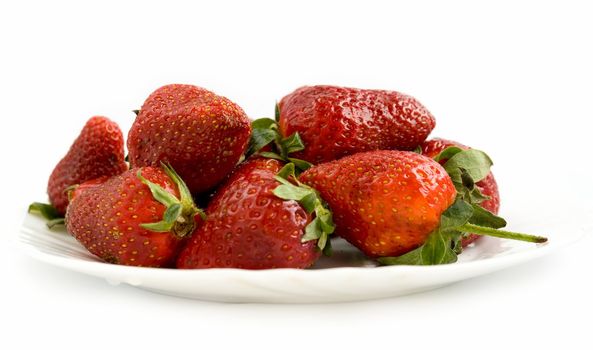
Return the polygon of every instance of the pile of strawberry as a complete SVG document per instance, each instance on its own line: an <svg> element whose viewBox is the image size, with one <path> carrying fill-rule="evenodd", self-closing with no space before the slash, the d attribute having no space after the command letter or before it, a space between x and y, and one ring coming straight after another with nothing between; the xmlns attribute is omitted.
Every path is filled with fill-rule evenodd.
<svg viewBox="0 0 593 350"><path fill-rule="evenodd" d="M138 266L190 268L229 267L251 269L311 267L322 252L331 255L331 235L340 236L380 263L423 265L452 263L467 245L484 235L542 243L547 238L500 230L507 222L498 216L499 198L497 184L490 170L492 162L485 153L452 141L440 139L426 140L435 125L435 118L416 99L398 92L322 86L303 87L284 97L276 107L275 119L259 119L251 122L241 108L228 99L196 86L176 84L160 87L148 97L139 111L127 138L128 158L124 157L124 137L118 126L107 118L95 116L89 120L67 154L54 169L48 183L49 204L33 203L29 210L47 217L49 226L65 223L68 232L93 254L106 262Z"/></svg>

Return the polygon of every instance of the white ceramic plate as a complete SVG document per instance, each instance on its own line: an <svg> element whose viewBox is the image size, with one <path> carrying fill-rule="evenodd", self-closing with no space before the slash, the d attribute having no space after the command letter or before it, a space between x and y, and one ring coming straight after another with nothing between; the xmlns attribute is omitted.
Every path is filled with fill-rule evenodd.
<svg viewBox="0 0 593 350"><path fill-rule="evenodd" d="M510 228L519 231L542 234L549 237L548 243L538 245L527 243L484 237L475 245L466 249L455 264L435 266L378 266L366 259L354 248L342 240L334 240L334 255L331 259L323 258L310 270L284 269L254 271L235 269L183 270L131 267L108 264L97 260L64 231L52 232L47 229L42 219L31 215L26 216L18 237L19 244L33 257L47 263L102 278L113 284L126 283L130 285L155 292L196 299L232 302L297 303L352 301L397 296L428 290L495 271L540 257L559 247L575 241L591 228L581 225L584 213L576 213L574 208L555 216L523 212Z"/></svg>

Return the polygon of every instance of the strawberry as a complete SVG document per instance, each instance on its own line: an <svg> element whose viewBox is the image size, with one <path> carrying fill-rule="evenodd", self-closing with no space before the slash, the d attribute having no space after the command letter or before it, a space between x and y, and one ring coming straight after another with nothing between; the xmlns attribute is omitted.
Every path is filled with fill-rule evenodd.
<svg viewBox="0 0 593 350"><path fill-rule="evenodd" d="M485 196L490 198L479 203L481 207L495 214L498 214L500 203L500 197L497 183L491 171L484 179L476 183L475 185L481 192ZM437 156L448 147L458 147L464 150L470 149L469 147L454 141L438 138L425 141L422 145L422 154L429 157L433 158ZM462 243L463 247L465 247L479 238L481 235L470 234L463 238ZM439 159L439 163L445 164L448 159Z"/></svg>
<svg viewBox="0 0 593 350"><path fill-rule="evenodd" d="M394 151L375 151L356 154L336 161L315 166L302 174L299 180L318 190L333 211L336 224L336 234L344 238L364 252L368 257L397 256L407 252L423 244L427 237L439 224L441 214L455 202L456 190L448 174L438 163L415 153Z"/></svg>
<svg viewBox="0 0 593 350"><path fill-rule="evenodd" d="M278 106L278 129L281 135L288 137L295 134L299 135L305 148L297 151L293 150L293 157L317 164L337 159L347 155L365 151L386 149L413 150L424 141L435 126L435 119L427 109L414 98L394 91L358 89L332 86L305 86L282 98Z"/></svg>
<svg viewBox="0 0 593 350"><path fill-rule="evenodd" d="M305 268L311 266L319 256L319 248L326 248L327 235L333 231L330 214L311 189L297 186L277 175L292 176L294 170L293 163L282 169L282 163L274 159L256 158L243 163L233 173L219 188L207 208L207 220L195 233L181 252L177 261L177 267L182 269L220 267L225 268L263 269L272 268ZM316 218L312 220L312 212L316 213ZM328 223L329 227L320 227Z"/></svg>
<svg viewBox="0 0 593 350"><path fill-rule="evenodd" d="M162 161L170 163L179 173L193 193L205 192L219 183L236 165L245 151L250 135L250 123L243 110L234 103L205 89L190 85L173 84L164 86L156 90L148 97L139 111L130 131L127 143L129 151L130 165L134 167L158 165Z"/></svg>
<svg viewBox="0 0 593 350"><path fill-rule="evenodd" d="M163 165L163 169L152 167L134 168L114 177L98 179L81 185L72 191L72 199L66 214L66 226L68 231L93 254L107 262L125 265L160 267L170 265L174 260L185 238L191 234L199 221L200 210L194 205L189 190L172 168Z"/></svg>
<svg viewBox="0 0 593 350"><path fill-rule="evenodd" d="M483 152L472 150L451 152L449 161L443 166L431 158L412 152L382 150L360 153L313 167L301 174L300 181L316 189L333 211L337 235L341 236L360 249L369 257L378 258L382 264L437 264L454 262L461 251L461 232L473 232L500 237L518 239L534 242L543 242L546 238L499 230L507 223L502 219L476 205L469 204L467 198L470 194L477 197L477 193L469 193L461 188L470 180L480 181L489 172L490 160Z"/></svg>
<svg viewBox="0 0 593 350"><path fill-rule="evenodd" d="M68 152L55 167L49 178L47 189L51 205L55 208L56 216L63 216L68 205L67 188L99 177L116 175L126 171L127 165L124 159L124 146L122 132L116 123L104 117L94 116L87 121L80 134L71 146ZM42 210L38 207L32 206L31 211ZM36 202L37 206L43 205Z"/></svg>

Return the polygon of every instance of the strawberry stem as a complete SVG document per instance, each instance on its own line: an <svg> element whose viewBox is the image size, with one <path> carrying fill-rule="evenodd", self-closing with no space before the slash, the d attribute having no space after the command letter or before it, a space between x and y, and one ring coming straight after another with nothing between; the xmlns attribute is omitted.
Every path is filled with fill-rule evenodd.
<svg viewBox="0 0 593 350"><path fill-rule="evenodd" d="M508 239L518 240L527 242L538 243L542 243L547 242L548 239L546 237L538 236L515 232L491 228L477 225L469 223L466 223L457 229L464 232L469 232L474 233L480 235L484 235Z"/></svg>

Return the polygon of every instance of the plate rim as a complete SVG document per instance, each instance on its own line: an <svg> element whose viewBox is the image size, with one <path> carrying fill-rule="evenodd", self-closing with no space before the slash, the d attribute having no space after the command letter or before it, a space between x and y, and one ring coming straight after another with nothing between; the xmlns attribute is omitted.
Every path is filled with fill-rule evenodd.
<svg viewBox="0 0 593 350"><path fill-rule="evenodd" d="M320 275L326 273L361 271L372 273L395 270L406 272L422 273L428 269L432 271L438 270L442 271L479 268L485 268L491 265L504 265L515 260L524 261L530 260L557 250L561 248L575 243L582 239L586 234L584 230L573 235L568 239L556 243L552 240L518 252L469 261L458 262L450 264L422 266L408 265L377 266L361 267L343 266L314 269L280 268L255 270L232 268L186 269L143 267L111 264L103 262L64 257L47 253L38 249L33 245L23 241L22 235L33 229L25 226L23 221L20 226L16 241L21 250L25 252L30 256L38 260L79 272L102 271L126 272L126 275L133 272L143 274L147 273L156 274L183 274L187 275L200 274L234 274L239 275L268 274L272 275L288 273L305 275L310 274ZM75 268L75 264L85 266L89 269Z"/></svg>

